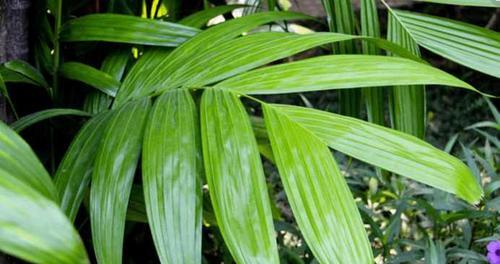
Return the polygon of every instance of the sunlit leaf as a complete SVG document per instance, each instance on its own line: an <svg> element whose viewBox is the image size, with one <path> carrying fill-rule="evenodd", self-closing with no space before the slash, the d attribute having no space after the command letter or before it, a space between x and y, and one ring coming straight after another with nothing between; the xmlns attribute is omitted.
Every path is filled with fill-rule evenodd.
<svg viewBox="0 0 500 264"><path fill-rule="evenodd" d="M321 263L373 263L373 258L369 241L356 205L350 192L346 182L325 142L280 111L282 110L269 105L264 105L264 115L274 155L287 197L302 234L317 260Z"/></svg>
<svg viewBox="0 0 500 264"><path fill-rule="evenodd" d="M95 254L99 263L122 263L122 251L126 213L135 170L139 157L145 121L149 110L149 99L129 102L113 112L103 133L100 145L96 153L96 159L92 176L92 181L90 195L90 211L92 235Z"/></svg>
<svg viewBox="0 0 500 264"><path fill-rule="evenodd" d="M236 95L231 93L213 89L207 89L203 95L201 105L201 128L204 162L209 191L213 207L221 233L228 248L237 263L278 263L278 255L270 205L264 174L256 143L247 113Z"/></svg>
<svg viewBox="0 0 500 264"><path fill-rule="evenodd" d="M201 174L201 167L197 110L194 102L187 90L175 90L164 94L155 101L146 130L144 140L142 172L145 202L149 221L156 248L162 263L201 263L201 216L202 211Z"/></svg>

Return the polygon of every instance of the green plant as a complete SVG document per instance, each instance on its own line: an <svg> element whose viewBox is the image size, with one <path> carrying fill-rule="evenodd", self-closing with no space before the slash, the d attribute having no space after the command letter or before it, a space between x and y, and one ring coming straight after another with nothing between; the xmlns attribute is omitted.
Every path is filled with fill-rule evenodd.
<svg viewBox="0 0 500 264"><path fill-rule="evenodd" d="M259 153L275 163L299 228L317 261L321 263L372 263L374 255L358 208L329 148L383 169L453 194L472 204L480 203L483 191L470 169L456 158L417 138L423 136L423 85L443 85L478 91L460 79L427 64L419 56L417 45L471 68L498 77L500 57L499 33L476 26L421 14L390 10L389 41L379 38L374 1L363 1L362 22L364 36L356 36L352 28L343 30L348 23L339 19L329 28L337 33L314 33L303 35L285 32L252 32L258 26L279 21L312 19L304 15L290 12L259 12L201 30L209 19L233 9L227 6L201 11L176 23L118 14L95 14L67 20L63 25L62 1L49 1L48 7L55 19L52 31L46 14L40 15L42 31L35 57L37 67L18 61L9 62L0 69L0 86L4 95L9 96L3 82L23 82L44 87L56 107L64 107L67 101L61 81L78 81L97 89L86 94L83 110L61 108L49 109L23 117L10 125L18 132L36 122L60 115L92 116L82 127L67 150L52 179L25 142L2 122L0 129L0 249L25 260L42 263L84 263L90 262L80 238L72 224L87 193L94 251L98 263L121 263L126 218L131 219L129 200L137 196L132 192L134 180L142 187L147 218L161 263L201 263L201 243L204 200L202 186L206 183L217 226L232 257L239 263L279 263L279 258L273 224L272 208ZM354 118L298 106L265 103L259 95L335 90L350 91L361 87L366 98L371 123ZM82 63L63 60L60 44L87 41L117 42L123 44L105 56L100 69ZM267 65L311 48L330 44L343 55L329 55L271 66ZM379 89L392 86L392 112L394 127L416 136L383 127L383 95ZM344 114L356 115L360 92L343 95L343 105L353 107ZM250 115L246 106L257 104L263 112L263 119ZM348 8L345 13L329 15L355 21L352 12ZM157 18L160 4L156 1L149 13L151 18ZM357 41L362 41L364 55L354 55ZM349 1L324 1L334 6L350 5ZM45 80L44 73L52 76L51 85ZM392 56L380 56L381 50L386 50ZM132 47L135 53L144 53L137 59L133 57Z"/></svg>

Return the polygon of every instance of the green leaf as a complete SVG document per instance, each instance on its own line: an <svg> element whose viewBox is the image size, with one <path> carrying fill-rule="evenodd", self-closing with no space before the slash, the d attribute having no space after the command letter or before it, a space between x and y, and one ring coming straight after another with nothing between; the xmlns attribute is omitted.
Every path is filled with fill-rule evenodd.
<svg viewBox="0 0 500 264"><path fill-rule="evenodd" d="M144 141L142 171L145 202L152 234L158 254L162 263L201 263L202 196L201 179L201 151L198 140L199 134L197 111L194 101L187 90L175 90L166 93L159 97L152 108L145 134Z"/></svg>
<svg viewBox="0 0 500 264"><path fill-rule="evenodd" d="M361 37L334 33L318 33L303 35L279 32L267 32L263 33L258 33L234 39L200 53L194 54L190 59L168 74L162 87L158 92L169 90L179 86L186 87L202 87L264 65L314 47L329 43L355 39ZM360 38L364 40L391 50L399 50L396 48L388 45L379 39L367 38ZM274 49L269 49L270 45Z"/></svg>
<svg viewBox="0 0 500 264"><path fill-rule="evenodd" d="M7 174L12 175L50 200L57 201L57 195L56 190L48 173L38 159L28 144L18 135L4 123L0 121L0 168Z"/></svg>
<svg viewBox="0 0 500 264"><path fill-rule="evenodd" d="M84 111L85 111L91 114L97 114L109 109L110 106L113 98L108 95L103 93L103 92L96 90L89 92L85 98L85 100L83 106Z"/></svg>
<svg viewBox="0 0 500 264"><path fill-rule="evenodd" d="M400 132L363 121L327 112L301 107L283 105L278 107L280 112L284 113L292 120L311 131L332 148L360 160L442 190L456 195L470 203L478 203L482 196L482 190L469 168L456 158L413 136Z"/></svg>
<svg viewBox="0 0 500 264"><path fill-rule="evenodd" d="M20 60L14 60L7 62L3 65L10 70L18 73L25 76L33 81L38 85L45 88L48 88L49 86L42 74L35 68L28 63L24 61Z"/></svg>
<svg viewBox="0 0 500 264"><path fill-rule="evenodd" d="M150 59L148 63L144 63L139 67L134 67L125 79L115 101L115 105L117 106L133 98L139 98L149 94L169 84L169 77L172 72L179 68L187 62L193 59L193 55L217 46L242 34L262 24L268 23L279 20L304 19L309 19L310 17L301 14L289 12L265 12L251 15L228 21L205 30L178 48L174 49L168 56L164 56L163 59Z"/></svg>
<svg viewBox="0 0 500 264"><path fill-rule="evenodd" d="M93 67L82 63L76 62L65 62L59 69L59 73L64 77L73 80L79 81L89 85L92 87L96 88L106 94L113 97L116 95L117 91L121 83L108 74Z"/></svg>
<svg viewBox="0 0 500 264"><path fill-rule="evenodd" d="M178 23L183 25L190 26L196 28L201 28L205 26L209 21L211 19L215 17L223 14L228 13L238 8L248 7L245 5L240 5L234 4L236 5L223 5L214 7L199 11L180 20Z"/></svg>
<svg viewBox="0 0 500 264"><path fill-rule="evenodd" d="M438 84L459 87L475 91L473 87L451 75L431 66L406 59L393 57L360 55L332 55L324 56L253 70L226 80L214 86L215 87L232 90L248 94L270 94L289 93L335 89L343 89L363 87L414 84Z"/></svg>
<svg viewBox="0 0 500 264"><path fill-rule="evenodd" d="M60 41L101 41L136 44L162 46L174 47L178 46L199 32L197 29L179 24L150 19L141 18L133 16L113 14L93 14L70 20L61 28L60 37Z"/></svg>
<svg viewBox="0 0 500 264"><path fill-rule="evenodd" d="M53 109L48 109L40 111L24 116L10 125L12 129L19 133L26 128L32 125L45 120L48 119L59 116L73 115L78 116L82 116L87 117L92 115L87 112L75 109L63 108L55 108Z"/></svg>
<svg viewBox="0 0 500 264"><path fill-rule="evenodd" d="M264 115L274 155L287 197L302 234L317 260L321 263L373 263L373 257L369 241L354 199L333 157L326 144L310 131L303 127L283 113L280 108L269 105L263 105Z"/></svg>
<svg viewBox="0 0 500 264"><path fill-rule="evenodd" d="M1 72L0 73L0 95L2 95L6 97L8 97L9 96L8 91L3 78Z"/></svg>
<svg viewBox="0 0 500 264"><path fill-rule="evenodd" d="M96 154L96 159L92 179L90 198L90 211L93 243L97 261L101 263L122 263L122 251L126 213L135 170L139 157L145 121L148 114L150 103L148 98L127 103L114 111L103 133L101 142Z"/></svg>
<svg viewBox="0 0 500 264"><path fill-rule="evenodd" d="M26 83L31 85L40 86L38 83L22 74L12 70L8 69L4 66L0 66L0 74L1 74L3 78L5 83L11 82L14 83Z"/></svg>
<svg viewBox="0 0 500 264"><path fill-rule="evenodd" d="M109 53L103 61L101 67L101 71L102 71L108 74L116 80L120 82L125 72L125 69L130 59L132 54L130 49L124 48L126 49L119 49L115 51Z"/></svg>
<svg viewBox="0 0 500 264"><path fill-rule="evenodd" d="M366 88L361 91L365 100L367 112L368 120L373 123L381 125L385 124L384 116L385 94L385 88ZM361 6L360 11L361 15L361 31L362 35L369 36L377 38L380 37L380 31L379 20L376 2L375 0L361 0ZM362 48L363 54L372 55L379 55L380 51L374 43L362 42Z"/></svg>
<svg viewBox="0 0 500 264"><path fill-rule="evenodd" d="M409 85L411 86L393 87L390 96L390 108L392 127L398 130L415 136L423 139L425 135L426 117L426 106L425 87L421 85ZM393 13L392 9L389 9L388 20L388 31L387 36L389 40L402 46L410 51L417 56L420 56L420 52L417 44L404 26Z"/></svg>
<svg viewBox="0 0 500 264"><path fill-rule="evenodd" d="M437 54L453 61L457 63L492 76L500 78L500 46L500 33L477 26L449 19L397 10L392 10L393 14L397 16L399 20L414 40L421 46Z"/></svg>
<svg viewBox="0 0 500 264"><path fill-rule="evenodd" d="M237 263L278 263L278 256L269 198L262 166L257 147L248 116L243 106L236 95L215 89L207 89L203 95L201 105L201 129L204 161L209 191L217 222L225 242L231 253Z"/></svg>
<svg viewBox="0 0 500 264"><path fill-rule="evenodd" d="M355 34L355 18L351 0L322 0L323 5L326 12L329 28L331 32L335 32L347 34ZM342 114L356 117L360 117L361 99L361 92L358 88L353 90L339 91L339 110ZM357 48L353 41L345 41L333 45L333 53L338 54L350 54L357 53Z"/></svg>
<svg viewBox="0 0 500 264"><path fill-rule="evenodd" d="M103 113L89 120L80 130L73 140L70 146L66 152L54 176L54 183L59 194L61 207L70 220L73 222L77 214L90 181L94 166L95 156L101 138L109 117L109 113Z"/></svg>
<svg viewBox="0 0 500 264"><path fill-rule="evenodd" d="M78 263L90 263L83 244L76 230L60 210L57 204L27 185L17 175L7 172L3 163L0 172L0 251L10 254L30 262L47 264L54 263L65 263L69 264ZM45 175L31 174L32 179ZM19 159L26 159L22 155Z"/></svg>
<svg viewBox="0 0 500 264"><path fill-rule="evenodd" d="M455 5L468 6L489 7L494 7L498 8L499 4L491 0L418 0L416 1L426 2Z"/></svg>

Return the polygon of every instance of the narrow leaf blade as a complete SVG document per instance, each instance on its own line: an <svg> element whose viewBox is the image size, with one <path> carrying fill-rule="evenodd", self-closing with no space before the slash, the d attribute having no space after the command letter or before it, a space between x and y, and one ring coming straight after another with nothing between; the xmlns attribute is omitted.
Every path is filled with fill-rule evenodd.
<svg viewBox="0 0 500 264"><path fill-rule="evenodd" d="M235 94L213 89L207 89L203 95L201 105L201 128L204 162L209 191L217 221L225 242L237 263L278 263L278 256L269 198L262 166L257 147L248 116L242 104Z"/></svg>
<svg viewBox="0 0 500 264"><path fill-rule="evenodd" d="M201 149L198 140L199 132L196 106L191 96L187 90L175 90L164 94L157 99L151 111L149 122L146 129L144 140L142 172L145 202L151 229L156 248L162 263L201 263L201 236L202 196L200 168L201 164L199 158Z"/></svg>
<svg viewBox="0 0 500 264"><path fill-rule="evenodd" d="M64 77L73 80L79 81L89 85L99 90L108 95L113 97L116 95L117 91L121 83L108 74L93 67L82 63L74 62L66 62L59 67L59 73Z"/></svg>
<svg viewBox="0 0 500 264"><path fill-rule="evenodd" d="M28 127L39 122L55 117L71 115L89 117L90 115L89 113L77 109L63 108L56 108L52 109L48 109L40 111L24 116L10 125L10 127L18 133Z"/></svg>
<svg viewBox="0 0 500 264"><path fill-rule="evenodd" d="M286 193L295 217L305 239L319 263L373 263L373 256L368 238L355 202L343 177L327 145L310 132L303 128L283 114L278 109L268 105L264 105L264 115L274 155Z"/></svg>
<svg viewBox="0 0 500 264"><path fill-rule="evenodd" d="M135 170L139 157L145 120L149 110L149 99L145 99L130 102L115 110L109 120L104 132L101 143L97 152L93 174L90 195L90 210L92 235L94 248L98 262L103 263L122 263L122 248L126 213Z"/></svg>
<svg viewBox="0 0 500 264"><path fill-rule="evenodd" d="M478 203L482 196L482 190L469 168L456 158L444 152L417 138L407 134L373 124L360 120L313 109L293 106L276 106L294 121L311 131L332 148L360 160L445 191L456 195L470 203Z"/></svg>

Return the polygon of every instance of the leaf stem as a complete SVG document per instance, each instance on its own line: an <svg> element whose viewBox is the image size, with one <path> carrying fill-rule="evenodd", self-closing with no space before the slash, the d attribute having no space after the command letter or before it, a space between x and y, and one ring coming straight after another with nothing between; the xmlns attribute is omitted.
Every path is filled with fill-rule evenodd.
<svg viewBox="0 0 500 264"><path fill-rule="evenodd" d="M60 52L59 33L62 21L62 0L57 0L57 4L55 14L54 36L53 41L54 52L53 55L53 64L52 73L53 81L52 85L53 89L53 97L56 103L58 99L59 85L58 73L60 62Z"/></svg>

